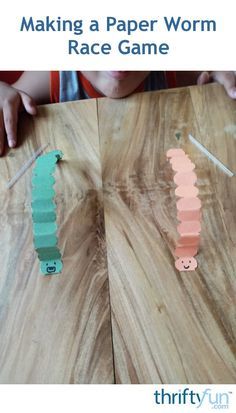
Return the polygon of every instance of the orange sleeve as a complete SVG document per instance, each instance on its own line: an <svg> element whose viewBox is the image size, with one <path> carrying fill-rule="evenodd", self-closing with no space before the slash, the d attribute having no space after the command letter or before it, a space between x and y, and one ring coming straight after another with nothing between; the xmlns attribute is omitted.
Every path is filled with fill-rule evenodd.
<svg viewBox="0 0 236 413"><path fill-rule="evenodd" d="M59 82L60 84L59 77L59 71L51 71L50 74L50 99L51 103L59 103Z"/></svg>
<svg viewBox="0 0 236 413"><path fill-rule="evenodd" d="M165 72L166 76L167 86L169 88L173 88L177 87L176 74L176 72L174 71L167 71Z"/></svg>

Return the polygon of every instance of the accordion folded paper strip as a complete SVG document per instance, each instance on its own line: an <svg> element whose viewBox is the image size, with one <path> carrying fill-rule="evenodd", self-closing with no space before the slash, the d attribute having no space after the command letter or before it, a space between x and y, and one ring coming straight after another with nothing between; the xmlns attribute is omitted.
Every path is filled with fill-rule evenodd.
<svg viewBox="0 0 236 413"><path fill-rule="evenodd" d="M166 155L171 165L172 169L175 173L174 177L174 181L177 186L175 190L175 196L179 198L176 205L177 209L177 218L180 222L177 229L179 236L175 250L175 256L179 258L175 262L175 267L180 271L192 271L196 269L197 265L196 256L199 248L201 227L200 221L201 217L201 202L198 197L199 189L195 186L197 179L197 177L194 171L195 165L189 158L182 149L169 149Z"/></svg>
<svg viewBox="0 0 236 413"><path fill-rule="evenodd" d="M61 272L63 266L61 258L61 254L57 245L56 205L54 201L55 191L53 187L55 183L55 180L53 176L57 162L61 160L63 156L62 151L55 150L37 158L35 167L33 171L32 182L32 201L31 205L32 209L34 244L36 250L40 261L40 268L42 273L46 275L56 274Z"/></svg>

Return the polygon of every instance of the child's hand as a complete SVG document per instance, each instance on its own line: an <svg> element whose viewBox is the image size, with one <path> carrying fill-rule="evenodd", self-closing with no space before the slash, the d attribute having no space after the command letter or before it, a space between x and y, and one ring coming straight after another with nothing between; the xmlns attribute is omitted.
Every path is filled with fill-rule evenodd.
<svg viewBox="0 0 236 413"><path fill-rule="evenodd" d="M14 88L6 83L0 82L0 157L3 153L4 149L5 139L7 139L8 144L11 148L16 146L17 140L17 130L18 116L18 112L25 109L29 114L34 115L36 114L36 106L33 100L30 96L23 92Z"/></svg>
<svg viewBox="0 0 236 413"><path fill-rule="evenodd" d="M236 72L230 71L214 71L212 72L202 72L200 76L198 78L197 83L200 85L208 83L213 80L214 81L219 83L223 85L229 97L233 98L231 99L236 99Z"/></svg>

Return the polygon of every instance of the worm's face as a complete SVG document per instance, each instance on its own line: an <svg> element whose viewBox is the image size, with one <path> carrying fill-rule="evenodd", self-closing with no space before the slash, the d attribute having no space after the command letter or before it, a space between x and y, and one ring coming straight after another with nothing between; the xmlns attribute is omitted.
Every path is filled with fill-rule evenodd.
<svg viewBox="0 0 236 413"><path fill-rule="evenodd" d="M175 262L175 267L180 271L193 271L195 270L197 266L197 262L195 258L193 257L179 257Z"/></svg>
<svg viewBox="0 0 236 413"><path fill-rule="evenodd" d="M43 274L47 275L56 274L62 271L62 265L61 260L57 259L54 260L50 260L44 261L41 262L41 270Z"/></svg>

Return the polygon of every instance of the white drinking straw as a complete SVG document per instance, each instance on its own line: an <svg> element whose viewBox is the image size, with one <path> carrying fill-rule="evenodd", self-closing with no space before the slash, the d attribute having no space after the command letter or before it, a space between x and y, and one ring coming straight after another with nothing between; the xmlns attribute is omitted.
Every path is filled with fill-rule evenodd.
<svg viewBox="0 0 236 413"><path fill-rule="evenodd" d="M198 141L190 134L189 133L189 138L192 143L203 153L214 163L225 173L230 177L232 177L236 174L230 170L220 161L213 155Z"/></svg>
<svg viewBox="0 0 236 413"><path fill-rule="evenodd" d="M19 179L32 164L41 153L48 147L49 143L42 145L32 156L20 169L12 179L7 182L7 188L10 189Z"/></svg>

